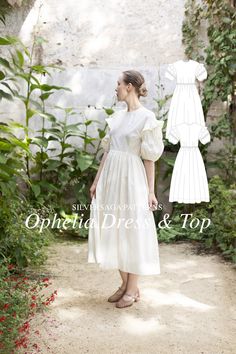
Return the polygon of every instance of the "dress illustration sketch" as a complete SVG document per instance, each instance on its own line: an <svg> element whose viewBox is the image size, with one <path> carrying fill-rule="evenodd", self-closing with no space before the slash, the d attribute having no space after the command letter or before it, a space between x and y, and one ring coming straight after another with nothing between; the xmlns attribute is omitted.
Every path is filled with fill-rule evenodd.
<svg viewBox="0 0 236 354"><path fill-rule="evenodd" d="M180 148L176 158L171 180L169 199L170 203L176 201L180 203L199 203L203 201L209 202L209 193L207 177L203 159L198 147L198 139L203 144L210 142L210 135L208 129L198 124L181 124L170 129L168 141L176 145L180 140Z"/></svg>
<svg viewBox="0 0 236 354"><path fill-rule="evenodd" d="M205 80L207 77L207 72L203 64L197 62L193 60L186 61L180 60L168 65L167 69L164 76L170 80L176 80L176 86L171 100L170 107L168 113L168 117L166 131L166 137L168 140L169 133L171 128L181 123L189 123L187 124L197 123L205 127L205 123L203 111L199 94L195 84L196 80L201 81Z"/></svg>
<svg viewBox="0 0 236 354"><path fill-rule="evenodd" d="M164 147L162 139L162 132L163 122L156 119L154 113L142 106L131 112L124 110L115 112L112 117L107 118L108 132L101 142L103 149L108 152L96 189L96 198L92 197L91 206L88 245L88 263L99 263L101 268L108 269L118 269L122 271L141 275L160 274L159 252L156 227L153 214L148 205L148 183L145 169L142 159L157 161L163 153Z"/></svg>

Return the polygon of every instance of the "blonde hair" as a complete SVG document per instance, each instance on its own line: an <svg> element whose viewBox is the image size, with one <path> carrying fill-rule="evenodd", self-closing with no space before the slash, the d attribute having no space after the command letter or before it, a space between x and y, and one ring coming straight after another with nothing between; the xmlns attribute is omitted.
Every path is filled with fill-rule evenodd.
<svg viewBox="0 0 236 354"><path fill-rule="evenodd" d="M148 92L148 91L146 87L145 82L143 75L139 72L134 70L128 70L123 72L123 81L128 85L130 82L134 87L139 98L141 96L146 97Z"/></svg>

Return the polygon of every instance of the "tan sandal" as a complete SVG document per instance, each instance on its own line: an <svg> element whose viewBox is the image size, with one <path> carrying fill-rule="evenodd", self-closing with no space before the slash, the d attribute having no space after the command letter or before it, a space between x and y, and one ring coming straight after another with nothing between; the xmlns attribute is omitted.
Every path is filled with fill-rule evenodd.
<svg viewBox="0 0 236 354"><path fill-rule="evenodd" d="M108 298L108 302L116 302L121 299L124 294L126 290L125 289L123 290L120 286L117 291L112 295Z"/></svg>
<svg viewBox="0 0 236 354"><path fill-rule="evenodd" d="M140 299L140 293L138 288L136 295L132 295L127 293L126 292L120 300L116 302L116 307L119 308L123 308L127 307L132 306L134 302L138 302Z"/></svg>

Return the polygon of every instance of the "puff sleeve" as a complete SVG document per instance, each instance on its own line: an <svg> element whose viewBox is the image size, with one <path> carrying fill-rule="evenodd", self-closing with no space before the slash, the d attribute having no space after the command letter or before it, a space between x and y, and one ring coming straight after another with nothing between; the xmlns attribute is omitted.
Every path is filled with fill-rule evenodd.
<svg viewBox="0 0 236 354"><path fill-rule="evenodd" d="M207 72L205 67L204 64L200 63L199 62L196 68L195 75L198 81L202 81L206 79L207 77Z"/></svg>
<svg viewBox="0 0 236 354"><path fill-rule="evenodd" d="M172 80L176 79L177 75L176 70L174 63L173 64L169 64L167 67L165 74L165 77L170 80Z"/></svg>
<svg viewBox="0 0 236 354"><path fill-rule="evenodd" d="M179 142L179 135L178 128L176 127L172 127L170 130L168 137L168 141L173 144L175 145L176 144Z"/></svg>
<svg viewBox="0 0 236 354"><path fill-rule="evenodd" d="M202 144L206 144L210 142L211 140L210 134L206 126L204 128L203 126L199 133L199 139Z"/></svg>
<svg viewBox="0 0 236 354"><path fill-rule="evenodd" d="M111 119L113 118L106 118L105 121L107 122L108 126L108 131L105 136L101 139L101 147L103 148L104 152L109 152L110 148L111 136L110 137L111 123Z"/></svg>
<svg viewBox="0 0 236 354"><path fill-rule="evenodd" d="M146 160L150 160L154 162L158 160L162 154L164 150L164 148L162 130L164 122L156 119L154 115L152 117L148 118L141 132L141 158Z"/></svg>

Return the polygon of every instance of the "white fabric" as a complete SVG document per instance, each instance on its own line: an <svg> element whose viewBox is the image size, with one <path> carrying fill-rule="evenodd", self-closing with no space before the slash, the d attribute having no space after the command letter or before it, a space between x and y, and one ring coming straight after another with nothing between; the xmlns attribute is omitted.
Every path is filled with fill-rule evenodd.
<svg viewBox="0 0 236 354"><path fill-rule="evenodd" d="M141 275L156 274L160 273L159 255L157 235L153 212L148 208L148 185L145 168L142 159L147 159L155 161L160 157L164 149L162 138L162 132L163 122L156 120L154 113L143 107L131 112L124 110L116 112L113 116L106 119L110 130L102 140L102 147L108 154L99 178L96 190L96 198L92 198L91 207L88 246L88 263L99 263L101 268L108 269L119 269L123 271ZM113 227L107 228L114 222Z"/></svg>
<svg viewBox="0 0 236 354"><path fill-rule="evenodd" d="M195 84L196 80L201 81L207 78L207 72L203 64L193 60L186 62L180 60L168 65L167 69L165 73L165 77L171 80L176 80L176 85L171 101L170 107L168 113L167 125L166 130L166 138L168 139L169 132L172 127L182 123L198 123L204 126L205 122L200 97Z"/></svg>
<svg viewBox="0 0 236 354"><path fill-rule="evenodd" d="M203 201L209 202L209 190L205 167L201 154L198 147L198 139L203 144L210 142L210 135L207 128L197 124L187 125L189 124L182 124L175 127L171 128L168 139L171 143L176 144L180 141L180 149L176 158L171 180L169 199L170 202L189 203L199 203Z"/></svg>

